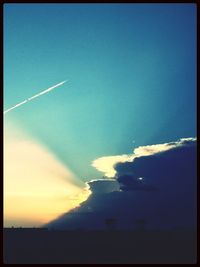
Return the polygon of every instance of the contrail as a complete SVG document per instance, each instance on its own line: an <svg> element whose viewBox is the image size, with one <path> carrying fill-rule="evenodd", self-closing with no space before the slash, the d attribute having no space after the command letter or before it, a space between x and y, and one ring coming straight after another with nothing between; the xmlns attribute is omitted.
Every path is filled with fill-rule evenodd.
<svg viewBox="0 0 200 267"><path fill-rule="evenodd" d="M23 101L8 109L4 111L4 115L5 114L10 111L16 108L17 108L22 105L34 99L35 98L36 98L51 91L57 87L61 86L62 85L69 80L64 80L66 81L63 81L47 89L46 89L39 93Z"/></svg>

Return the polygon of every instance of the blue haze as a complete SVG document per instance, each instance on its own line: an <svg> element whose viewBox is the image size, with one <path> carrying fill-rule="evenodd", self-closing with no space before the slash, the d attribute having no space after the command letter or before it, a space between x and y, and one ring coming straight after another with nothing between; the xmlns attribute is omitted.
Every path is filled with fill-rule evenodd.
<svg viewBox="0 0 200 267"><path fill-rule="evenodd" d="M172 141L182 137L196 136L196 4L4 4L4 110L43 90L68 78L69 83L7 114L4 122L11 120L15 121L47 147L54 153L82 179L87 180L100 176L97 171L90 166L92 160L102 156L131 153L133 146L153 144Z"/></svg>

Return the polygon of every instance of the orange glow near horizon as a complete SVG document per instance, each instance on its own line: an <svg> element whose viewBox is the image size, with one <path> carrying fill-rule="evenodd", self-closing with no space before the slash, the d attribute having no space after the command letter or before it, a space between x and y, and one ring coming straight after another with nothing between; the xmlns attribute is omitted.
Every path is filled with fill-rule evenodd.
<svg viewBox="0 0 200 267"><path fill-rule="evenodd" d="M45 147L15 128L16 127L4 127L4 227L8 227L13 226L17 227L22 226L23 227L39 226L51 220L77 206L82 202L87 199L90 193L83 182L78 179L72 172L49 151Z"/></svg>

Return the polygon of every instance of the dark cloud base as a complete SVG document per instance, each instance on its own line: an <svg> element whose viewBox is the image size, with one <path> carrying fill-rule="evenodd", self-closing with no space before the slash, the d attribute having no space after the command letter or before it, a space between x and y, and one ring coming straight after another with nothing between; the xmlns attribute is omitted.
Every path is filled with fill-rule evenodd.
<svg viewBox="0 0 200 267"><path fill-rule="evenodd" d="M197 224L197 210L196 205L197 201L196 190L197 179L196 144L196 139L182 139L182 141L170 143L167 145L174 145L171 149L146 156L141 156L135 159L131 162L118 163L115 167L117 172L115 180L94 180L88 183L92 192L88 199L77 208L46 225L50 228L61 229L81 229L86 230L103 229L107 228L106 219L113 219L113 226L117 229L137 229L141 223L137 222L143 222L143 227L147 229L187 229L195 228Z"/></svg>

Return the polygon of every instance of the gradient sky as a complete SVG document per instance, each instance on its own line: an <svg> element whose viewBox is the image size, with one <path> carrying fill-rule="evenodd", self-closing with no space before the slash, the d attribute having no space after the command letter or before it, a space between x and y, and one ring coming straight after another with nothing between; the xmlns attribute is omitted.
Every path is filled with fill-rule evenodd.
<svg viewBox="0 0 200 267"><path fill-rule="evenodd" d="M8 128L14 125L46 149L64 166L66 166L81 183L96 178L100 178L102 174L91 166L91 161L104 156L126 154L131 152L134 146L147 145L173 141L185 137L196 136L196 4L4 4L4 110L47 88L65 80L70 81L50 93L7 113L4 117L4 128ZM16 136L15 130L12 130L13 136Z"/></svg>

